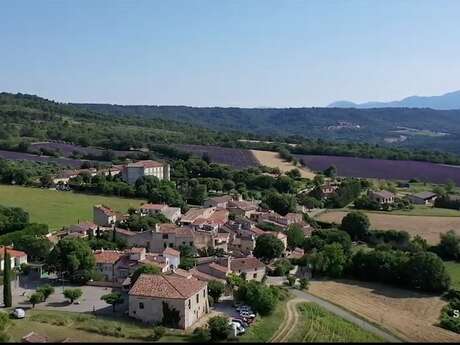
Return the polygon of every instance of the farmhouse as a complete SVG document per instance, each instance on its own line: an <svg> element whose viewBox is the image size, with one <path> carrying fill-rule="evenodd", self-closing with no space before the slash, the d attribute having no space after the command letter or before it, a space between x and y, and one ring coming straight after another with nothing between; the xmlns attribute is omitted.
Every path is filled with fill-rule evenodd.
<svg viewBox="0 0 460 345"><path fill-rule="evenodd" d="M183 277L175 274L161 275L150 275L142 274L137 280L133 287L129 290L129 315L144 322L153 323L162 321L166 311L172 315L176 314L178 317L171 317L171 326L178 328L185 329L191 326L209 311L209 307L207 289L207 282L191 277Z"/></svg>
<svg viewBox="0 0 460 345"><path fill-rule="evenodd" d="M368 195L370 199L371 200L381 205L388 204L392 204L394 203L395 195L392 193L388 191L369 191Z"/></svg>
<svg viewBox="0 0 460 345"><path fill-rule="evenodd" d="M432 192L420 192L422 193L412 194L414 195L409 195L409 199L412 203L416 204L425 205L434 205L434 203L437 198L437 194L436 194Z"/></svg>
<svg viewBox="0 0 460 345"><path fill-rule="evenodd" d="M258 207L257 203L248 201L241 200L239 201L229 201L227 205L227 209L229 210L232 215L239 217L245 217L249 218L251 215L257 211Z"/></svg>
<svg viewBox="0 0 460 345"><path fill-rule="evenodd" d="M130 184L134 184L140 177L149 176L154 176L161 180L170 180L170 168L169 164L158 162L151 160L144 160L122 166L121 175L122 173L122 179Z"/></svg>
<svg viewBox="0 0 460 345"><path fill-rule="evenodd" d="M142 215L152 215L161 214L169 220L170 222L175 223L180 219L182 215L181 213L181 209L177 207L171 207L165 204L152 204L148 203L150 204L144 204L140 207L140 211Z"/></svg>
<svg viewBox="0 0 460 345"><path fill-rule="evenodd" d="M11 268L19 268L23 263L27 265L27 255L25 252L13 249L14 248L6 246L6 250L7 252L10 256L11 264L10 263ZM5 246L0 246L0 270L2 270L3 272L4 266L4 262Z"/></svg>
<svg viewBox="0 0 460 345"><path fill-rule="evenodd" d="M143 265L153 265L159 268L163 273L167 272L172 268L177 268L180 257L180 253L173 250L167 251L166 249L161 255L153 253L147 253L145 248L135 248L135 247L125 251L105 250L98 250L94 252L96 263L96 271L102 275L104 281L120 284L138 268Z"/></svg>
<svg viewBox="0 0 460 345"><path fill-rule="evenodd" d="M117 220L116 213L110 208L106 206L102 205L97 205L93 206L93 220L96 225L105 226L110 226L114 224L115 224L116 220Z"/></svg>
<svg viewBox="0 0 460 345"><path fill-rule="evenodd" d="M225 195L223 196L213 197L206 199L204 203L204 207L212 207L223 208L227 208L227 206L228 202L233 200L233 197L229 195Z"/></svg>
<svg viewBox="0 0 460 345"><path fill-rule="evenodd" d="M65 227L60 231L54 234L58 238L56 239L61 239L68 236L73 237L81 238L85 238L89 236L90 235L95 235L99 226L91 222L86 221L84 222L80 222L77 224L71 225L67 227Z"/></svg>
<svg viewBox="0 0 460 345"><path fill-rule="evenodd" d="M266 272L266 266L255 257L248 257L244 258L232 258L230 261L230 268L232 272L238 275L244 274L247 280L254 280L261 281L264 276Z"/></svg>

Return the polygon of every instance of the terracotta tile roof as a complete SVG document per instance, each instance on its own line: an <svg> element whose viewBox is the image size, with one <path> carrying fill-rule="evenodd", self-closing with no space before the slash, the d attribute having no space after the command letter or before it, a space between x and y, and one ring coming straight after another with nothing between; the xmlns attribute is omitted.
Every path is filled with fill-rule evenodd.
<svg viewBox="0 0 460 345"><path fill-rule="evenodd" d="M189 270L193 277L200 280L208 282L214 280L225 282L225 280L220 278L218 278L206 273L198 271L198 270L194 268Z"/></svg>
<svg viewBox="0 0 460 345"><path fill-rule="evenodd" d="M10 256L11 257L16 257L18 258L23 257L28 255L26 253L22 251L16 250L9 246L6 247L7 251L7 252ZM4 255L4 251L5 247L4 246L0 246L0 256L2 259Z"/></svg>
<svg viewBox="0 0 460 345"><path fill-rule="evenodd" d="M227 267L220 265L214 262L213 262L209 264L209 267L218 271L225 273L229 272L228 271Z"/></svg>
<svg viewBox="0 0 460 345"><path fill-rule="evenodd" d="M160 211L167 207L169 207L165 204L153 204L147 203L149 204L145 204L140 207L141 209L150 210L156 210Z"/></svg>
<svg viewBox="0 0 460 345"><path fill-rule="evenodd" d="M245 271L246 270L255 270L260 269L265 267L265 265L256 258L254 257L248 257L244 258L232 259L230 264L232 272L233 271L237 271L237 272L241 270Z"/></svg>
<svg viewBox="0 0 460 345"><path fill-rule="evenodd" d="M257 236L262 235L266 233L267 232L257 227L254 227L249 230Z"/></svg>
<svg viewBox="0 0 460 345"><path fill-rule="evenodd" d="M134 163L130 163L126 166L129 167L140 167L149 168L162 167L166 164L163 164L163 163L151 160L142 160Z"/></svg>
<svg viewBox="0 0 460 345"><path fill-rule="evenodd" d="M382 190L384 191L372 191L371 193L376 196L383 198L393 198L395 195L392 193L388 191Z"/></svg>
<svg viewBox="0 0 460 345"><path fill-rule="evenodd" d="M110 250L104 250L102 251L96 251L94 254L96 262L96 263L105 264L113 264L117 262L124 254L122 252Z"/></svg>
<svg viewBox="0 0 460 345"><path fill-rule="evenodd" d="M127 252L132 253L141 253L146 252L146 248L142 247L133 247L129 249L128 248Z"/></svg>
<svg viewBox="0 0 460 345"><path fill-rule="evenodd" d="M103 212L106 216L111 216L115 215L115 212L109 207L102 205L95 205L94 207L98 209Z"/></svg>
<svg viewBox="0 0 460 345"><path fill-rule="evenodd" d="M216 203L222 203L227 202L233 200L233 197L229 195L222 195L224 196L211 197L206 200L207 201L213 202Z"/></svg>
<svg viewBox="0 0 460 345"><path fill-rule="evenodd" d="M245 211L256 210L258 206L255 203L247 201L241 200L243 201L231 201L228 203L228 207L231 208L237 208Z"/></svg>
<svg viewBox="0 0 460 345"><path fill-rule="evenodd" d="M126 229L120 228L116 228L115 232L128 236L132 236L136 235L137 232L131 231Z"/></svg>
<svg viewBox="0 0 460 345"><path fill-rule="evenodd" d="M180 252L170 247L166 248L163 252L163 255L167 255L176 256L180 256Z"/></svg>
<svg viewBox="0 0 460 345"><path fill-rule="evenodd" d="M181 299L187 299L206 287L206 283L197 279L191 278L187 279L176 275L154 275L142 274L136 282L129 292L129 295L158 298Z"/></svg>
<svg viewBox="0 0 460 345"><path fill-rule="evenodd" d="M205 215L208 212L206 208L191 208L183 215L182 220L184 222L192 222L196 220L198 218L205 218L204 214Z"/></svg>
<svg viewBox="0 0 460 345"><path fill-rule="evenodd" d="M47 336L43 336L39 334L34 332L31 332L29 333L23 337L22 338L22 342L29 343L44 343L48 342L48 338Z"/></svg>

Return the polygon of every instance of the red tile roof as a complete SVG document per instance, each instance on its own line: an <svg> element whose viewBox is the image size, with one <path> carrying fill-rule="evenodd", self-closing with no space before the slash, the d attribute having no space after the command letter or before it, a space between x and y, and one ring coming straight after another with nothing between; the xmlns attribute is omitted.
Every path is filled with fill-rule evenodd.
<svg viewBox="0 0 460 345"><path fill-rule="evenodd" d="M140 207L141 209L150 210L158 210L160 211L167 207L169 207L165 204L153 204L147 203L149 204L145 204Z"/></svg>
<svg viewBox="0 0 460 345"><path fill-rule="evenodd" d="M154 275L142 274L136 282L129 292L129 295L158 298L179 299L187 299L202 290L207 285L205 282L192 278L184 278L177 275Z"/></svg>
<svg viewBox="0 0 460 345"><path fill-rule="evenodd" d="M180 256L180 252L170 247L166 248L163 252L163 255L168 254L166 255L176 256Z"/></svg>
<svg viewBox="0 0 460 345"><path fill-rule="evenodd" d="M102 251L96 251L94 255L95 257L96 263L105 264L113 264L117 262L124 254L122 252L110 250L104 250Z"/></svg>
<svg viewBox="0 0 460 345"><path fill-rule="evenodd" d="M7 253L11 256L9 257L18 257L16 258L27 256L27 254L26 253L22 251L16 250L9 246L7 246L6 249L7 249ZM0 256L2 259L4 255L4 251L5 247L4 246L0 246Z"/></svg>
<svg viewBox="0 0 460 345"><path fill-rule="evenodd" d="M163 163L151 160L142 160L134 163L130 163L126 166L131 167L142 167L147 168L162 167L166 164L163 164Z"/></svg>
<svg viewBox="0 0 460 345"><path fill-rule="evenodd" d="M231 268L232 271L249 270L254 270L261 269L265 267L265 265L256 258L254 257L248 257L244 258L232 259L230 264Z"/></svg>

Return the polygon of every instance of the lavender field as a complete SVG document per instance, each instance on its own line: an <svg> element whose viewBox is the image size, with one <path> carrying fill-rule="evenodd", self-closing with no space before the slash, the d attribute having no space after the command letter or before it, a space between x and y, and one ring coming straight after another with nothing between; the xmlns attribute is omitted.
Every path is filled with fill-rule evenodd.
<svg viewBox="0 0 460 345"><path fill-rule="evenodd" d="M301 158L306 166L315 171L325 170L332 165L336 167L339 176L353 177L374 178L402 180L408 180L414 178L427 182L438 183L446 183L449 179L454 181L458 185L460 185L460 166L451 166L426 162L410 161L401 161L377 159L372 159L349 157L316 155L294 155L300 160Z"/></svg>
<svg viewBox="0 0 460 345"><path fill-rule="evenodd" d="M76 168L80 168L84 160L64 158L59 158L46 156L42 156L26 153L1 150L0 151L0 158L11 160L26 160L38 162L49 163L54 163L57 165L64 167Z"/></svg>
<svg viewBox="0 0 460 345"><path fill-rule="evenodd" d="M176 145L177 148L187 152L195 154L200 156L206 152L209 156L212 162L229 165L237 169L242 169L246 168L259 166L259 163L252 153L248 150L244 149L236 149L219 147L215 146L195 145Z"/></svg>
<svg viewBox="0 0 460 345"><path fill-rule="evenodd" d="M53 151L58 151L65 157L71 157L75 151L83 155L90 155L99 156L103 154L105 150L93 147L85 147L73 144L68 143L54 142L41 142L39 143L34 143L30 145L30 149L38 153L40 152L40 149L45 149ZM137 151L121 151L113 150L115 156L119 157L123 157Z"/></svg>

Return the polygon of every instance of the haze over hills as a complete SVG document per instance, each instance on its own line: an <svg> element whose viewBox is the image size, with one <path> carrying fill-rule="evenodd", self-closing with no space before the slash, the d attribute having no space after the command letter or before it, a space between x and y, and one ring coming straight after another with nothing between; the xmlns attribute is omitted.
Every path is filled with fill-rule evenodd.
<svg viewBox="0 0 460 345"><path fill-rule="evenodd" d="M348 101L337 101L332 103L327 107L344 108L358 108L362 109L377 108L428 108L440 110L449 110L460 109L460 90L437 96L411 96L398 101L382 102L374 102L356 103Z"/></svg>

